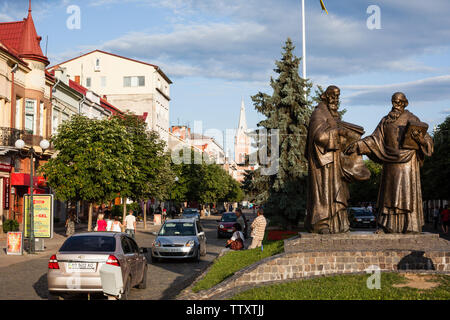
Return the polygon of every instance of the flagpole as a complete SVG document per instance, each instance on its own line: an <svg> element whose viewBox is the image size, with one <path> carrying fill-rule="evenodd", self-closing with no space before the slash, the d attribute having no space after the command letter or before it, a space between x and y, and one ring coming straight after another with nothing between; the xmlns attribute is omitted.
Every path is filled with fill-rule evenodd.
<svg viewBox="0 0 450 320"><path fill-rule="evenodd" d="M306 79L306 40L305 21L305 5L304 1L306 0L302 0L302 36L303 54L302 62L303 72L303 78Z"/></svg>

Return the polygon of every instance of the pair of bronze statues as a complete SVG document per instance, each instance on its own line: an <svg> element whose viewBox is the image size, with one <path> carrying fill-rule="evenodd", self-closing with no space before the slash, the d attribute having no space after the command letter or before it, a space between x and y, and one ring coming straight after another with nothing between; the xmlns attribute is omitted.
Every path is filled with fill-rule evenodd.
<svg viewBox="0 0 450 320"><path fill-rule="evenodd" d="M419 166L423 164L424 156L431 156L433 149L433 140L426 132L428 126L420 121L418 117L405 109L409 103L406 97L401 91L392 95L392 110L380 122L375 130L371 135L361 139L364 132L363 128L356 125L341 121L338 110L340 91L337 86L329 86L321 97L321 101L311 115L308 133L306 154L309 164L307 207L305 226L309 232L324 234L344 233L349 231L349 224L347 213L349 195L348 182L366 180L370 178L370 171L365 167L362 156L366 155L375 162L381 163L383 167L377 203L378 213L377 220L378 232L393 233L420 233L424 224Z"/></svg>

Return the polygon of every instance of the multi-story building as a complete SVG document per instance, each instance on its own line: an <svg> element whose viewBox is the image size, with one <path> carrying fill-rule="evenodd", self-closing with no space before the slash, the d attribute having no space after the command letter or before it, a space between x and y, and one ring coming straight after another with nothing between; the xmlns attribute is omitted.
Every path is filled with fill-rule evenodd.
<svg viewBox="0 0 450 320"><path fill-rule="evenodd" d="M158 66L99 50L95 50L52 67L48 70L53 70L64 67L71 80L105 97L107 101L125 112L130 111L138 115L146 117L147 128L159 133L161 139L168 144L169 135L170 86L172 82Z"/></svg>

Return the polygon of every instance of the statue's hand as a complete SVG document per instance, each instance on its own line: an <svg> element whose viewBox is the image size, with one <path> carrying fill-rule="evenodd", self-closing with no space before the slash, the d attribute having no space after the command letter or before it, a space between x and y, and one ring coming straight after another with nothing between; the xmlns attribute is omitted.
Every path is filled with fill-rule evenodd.
<svg viewBox="0 0 450 320"><path fill-rule="evenodd" d="M421 135L420 131L416 130L415 130L411 132L411 136L417 143L421 145L426 145L424 137Z"/></svg>
<svg viewBox="0 0 450 320"><path fill-rule="evenodd" d="M349 155L357 152L357 142L354 142L352 143L348 146L344 152L347 155Z"/></svg>

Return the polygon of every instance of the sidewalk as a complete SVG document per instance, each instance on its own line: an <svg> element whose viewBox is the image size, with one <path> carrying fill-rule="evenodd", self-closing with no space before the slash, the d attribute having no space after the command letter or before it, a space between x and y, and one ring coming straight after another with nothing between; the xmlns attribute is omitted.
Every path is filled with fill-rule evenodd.
<svg viewBox="0 0 450 320"><path fill-rule="evenodd" d="M45 239L44 242L45 250L31 255L24 251L22 256L18 255L6 255L7 239L7 234L0 234L0 268L9 266L18 263L24 262L35 259L42 258L48 258L58 250L67 238L66 239L65 232L65 227L62 225L54 226L54 234L52 239ZM137 232L154 232L159 231L161 225L154 225L153 222L148 221L146 231L143 227L143 222L137 222ZM76 233L85 232L87 231L87 223L81 223L76 225Z"/></svg>

